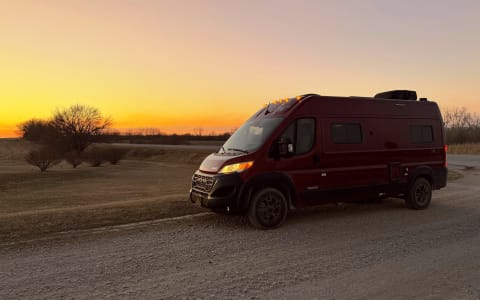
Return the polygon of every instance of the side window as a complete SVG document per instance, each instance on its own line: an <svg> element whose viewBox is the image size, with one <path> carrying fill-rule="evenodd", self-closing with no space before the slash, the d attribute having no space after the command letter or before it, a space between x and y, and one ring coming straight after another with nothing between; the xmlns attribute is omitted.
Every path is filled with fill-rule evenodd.
<svg viewBox="0 0 480 300"><path fill-rule="evenodd" d="M294 122L281 134L281 138L287 139L293 143L296 144L294 143L295 139L295 135L296 131L295 132L296 122Z"/></svg>
<svg viewBox="0 0 480 300"><path fill-rule="evenodd" d="M308 119L301 119L297 120L297 124L296 137L297 137L295 150L296 154L301 154L309 152L312 148L314 144L315 136L315 120L310 118Z"/></svg>
<svg viewBox="0 0 480 300"><path fill-rule="evenodd" d="M362 134L361 125L358 123L333 123L331 126L331 134L333 143L338 144L358 144L362 143Z"/></svg>
<svg viewBox="0 0 480 300"><path fill-rule="evenodd" d="M303 118L295 121L281 134L281 138L285 138L289 140L293 143L294 147L294 155L303 154L308 152L313 148L315 140L315 119L311 118Z"/></svg>
<svg viewBox="0 0 480 300"><path fill-rule="evenodd" d="M432 126L428 125L411 125L410 128L410 139L412 143L416 144L429 143L433 142L433 130Z"/></svg>

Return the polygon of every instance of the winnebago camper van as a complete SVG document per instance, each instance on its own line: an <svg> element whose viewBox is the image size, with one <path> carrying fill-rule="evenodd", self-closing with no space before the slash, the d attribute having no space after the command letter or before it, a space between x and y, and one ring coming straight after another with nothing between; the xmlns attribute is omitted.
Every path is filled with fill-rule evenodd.
<svg viewBox="0 0 480 300"><path fill-rule="evenodd" d="M192 178L190 197L191 201L218 213L246 214L253 225L260 228L274 228L282 224L286 217L288 210L323 203L360 201L377 197L396 197L404 199L407 207L413 209L426 209L431 201L432 191L446 186L447 176L446 149L442 117L437 104L424 98L417 99L416 91L397 90L378 94L373 97L337 97L309 94L270 103L251 116L225 143L218 151L206 157Z"/></svg>

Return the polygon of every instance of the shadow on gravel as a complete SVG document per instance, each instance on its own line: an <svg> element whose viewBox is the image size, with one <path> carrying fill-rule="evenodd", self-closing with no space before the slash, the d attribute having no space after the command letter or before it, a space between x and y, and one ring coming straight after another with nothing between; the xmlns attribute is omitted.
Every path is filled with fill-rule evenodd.
<svg viewBox="0 0 480 300"><path fill-rule="evenodd" d="M340 203L335 203L315 206L294 210L290 212L288 218L291 219L302 218L312 216L327 218L333 218L341 216L354 214L375 213L382 211L402 210L405 209L404 200L390 198L377 202Z"/></svg>
<svg viewBox="0 0 480 300"><path fill-rule="evenodd" d="M286 222L283 226L288 226L297 223L312 222L312 219L321 220L333 219L337 218L341 219L353 215L375 214L381 212L397 211L406 209L402 200L396 199L389 199L376 203L351 203L331 204L321 205L294 210L289 212ZM212 214L207 217L201 225L189 224L189 226L199 226L214 227L231 230L231 229L252 230L257 230L250 225L247 216L239 216L219 214Z"/></svg>
<svg viewBox="0 0 480 300"><path fill-rule="evenodd" d="M351 203L329 204L316 206L294 210L289 212L286 222L283 226L309 225L315 223L324 225L330 221L341 223L347 223L351 225L358 223L362 223L366 219L373 223L378 222L411 222L420 224L437 219L440 221L444 219L476 214L480 216L480 212L468 208L457 202L448 203L433 201L428 209L424 210L413 210L406 208L403 200L393 198L389 198L377 203ZM250 230L257 230L250 225L247 217L243 216L238 216L211 214L204 224L204 226L210 227L212 226L230 231L231 229Z"/></svg>
<svg viewBox="0 0 480 300"><path fill-rule="evenodd" d="M480 211L473 209L459 199L448 202L432 201L428 209L422 210L412 210L405 207L404 201L400 199L389 198L380 203L362 203L332 204L296 210L290 212L288 217L284 226L299 224L304 224L319 221L325 224L329 221L350 223L350 225L361 224L367 219L373 223L392 222L421 224L436 221L441 222L447 219L455 219L470 216L478 216L480 219Z"/></svg>

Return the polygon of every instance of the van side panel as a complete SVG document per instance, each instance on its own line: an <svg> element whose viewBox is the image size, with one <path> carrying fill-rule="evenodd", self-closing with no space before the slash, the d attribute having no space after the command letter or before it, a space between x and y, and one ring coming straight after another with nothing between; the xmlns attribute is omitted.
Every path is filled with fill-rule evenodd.
<svg viewBox="0 0 480 300"><path fill-rule="evenodd" d="M316 154L319 159L317 173L321 175L316 178L319 189L316 195L316 201L325 202L337 200L336 193L346 197L369 197L383 193L395 196L404 193L412 181L418 176L428 177L435 189L445 186L445 161L443 127L438 108L435 103L426 103L412 102L396 106L390 101L336 101L332 103L319 101L305 106L306 110L319 112L319 120L322 146ZM361 128L362 140L358 143L335 143L331 127L336 124L359 124ZM417 126L431 128L432 132L432 140L416 142L412 139L411 126ZM311 193L309 199L303 199L307 201L312 199Z"/></svg>

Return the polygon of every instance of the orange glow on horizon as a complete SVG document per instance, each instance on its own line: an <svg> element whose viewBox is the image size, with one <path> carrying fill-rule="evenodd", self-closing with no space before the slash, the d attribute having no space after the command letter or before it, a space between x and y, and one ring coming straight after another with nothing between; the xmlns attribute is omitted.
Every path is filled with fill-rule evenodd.
<svg viewBox="0 0 480 300"><path fill-rule="evenodd" d="M207 132L224 132L236 128L267 101L311 93L336 96L372 96L379 92L397 89L415 89L419 96L437 101L441 108L465 107L472 112L480 112L480 92L478 88L480 39L476 38L480 20L477 15L480 5L479 1L459 0L459 5L415 5L415 11L407 0L394 3L369 0L348 2L305 1L300 5L294 1L277 3L272 7L261 1L151 1L147 0L127 1L106 0L98 2L76 0L68 1L27 1L0 1L0 34L2 41L0 60L0 137L15 137L18 123L34 118L46 119L57 109L79 104L94 106L114 120L113 129L156 128L165 133L184 133L202 127Z"/></svg>

